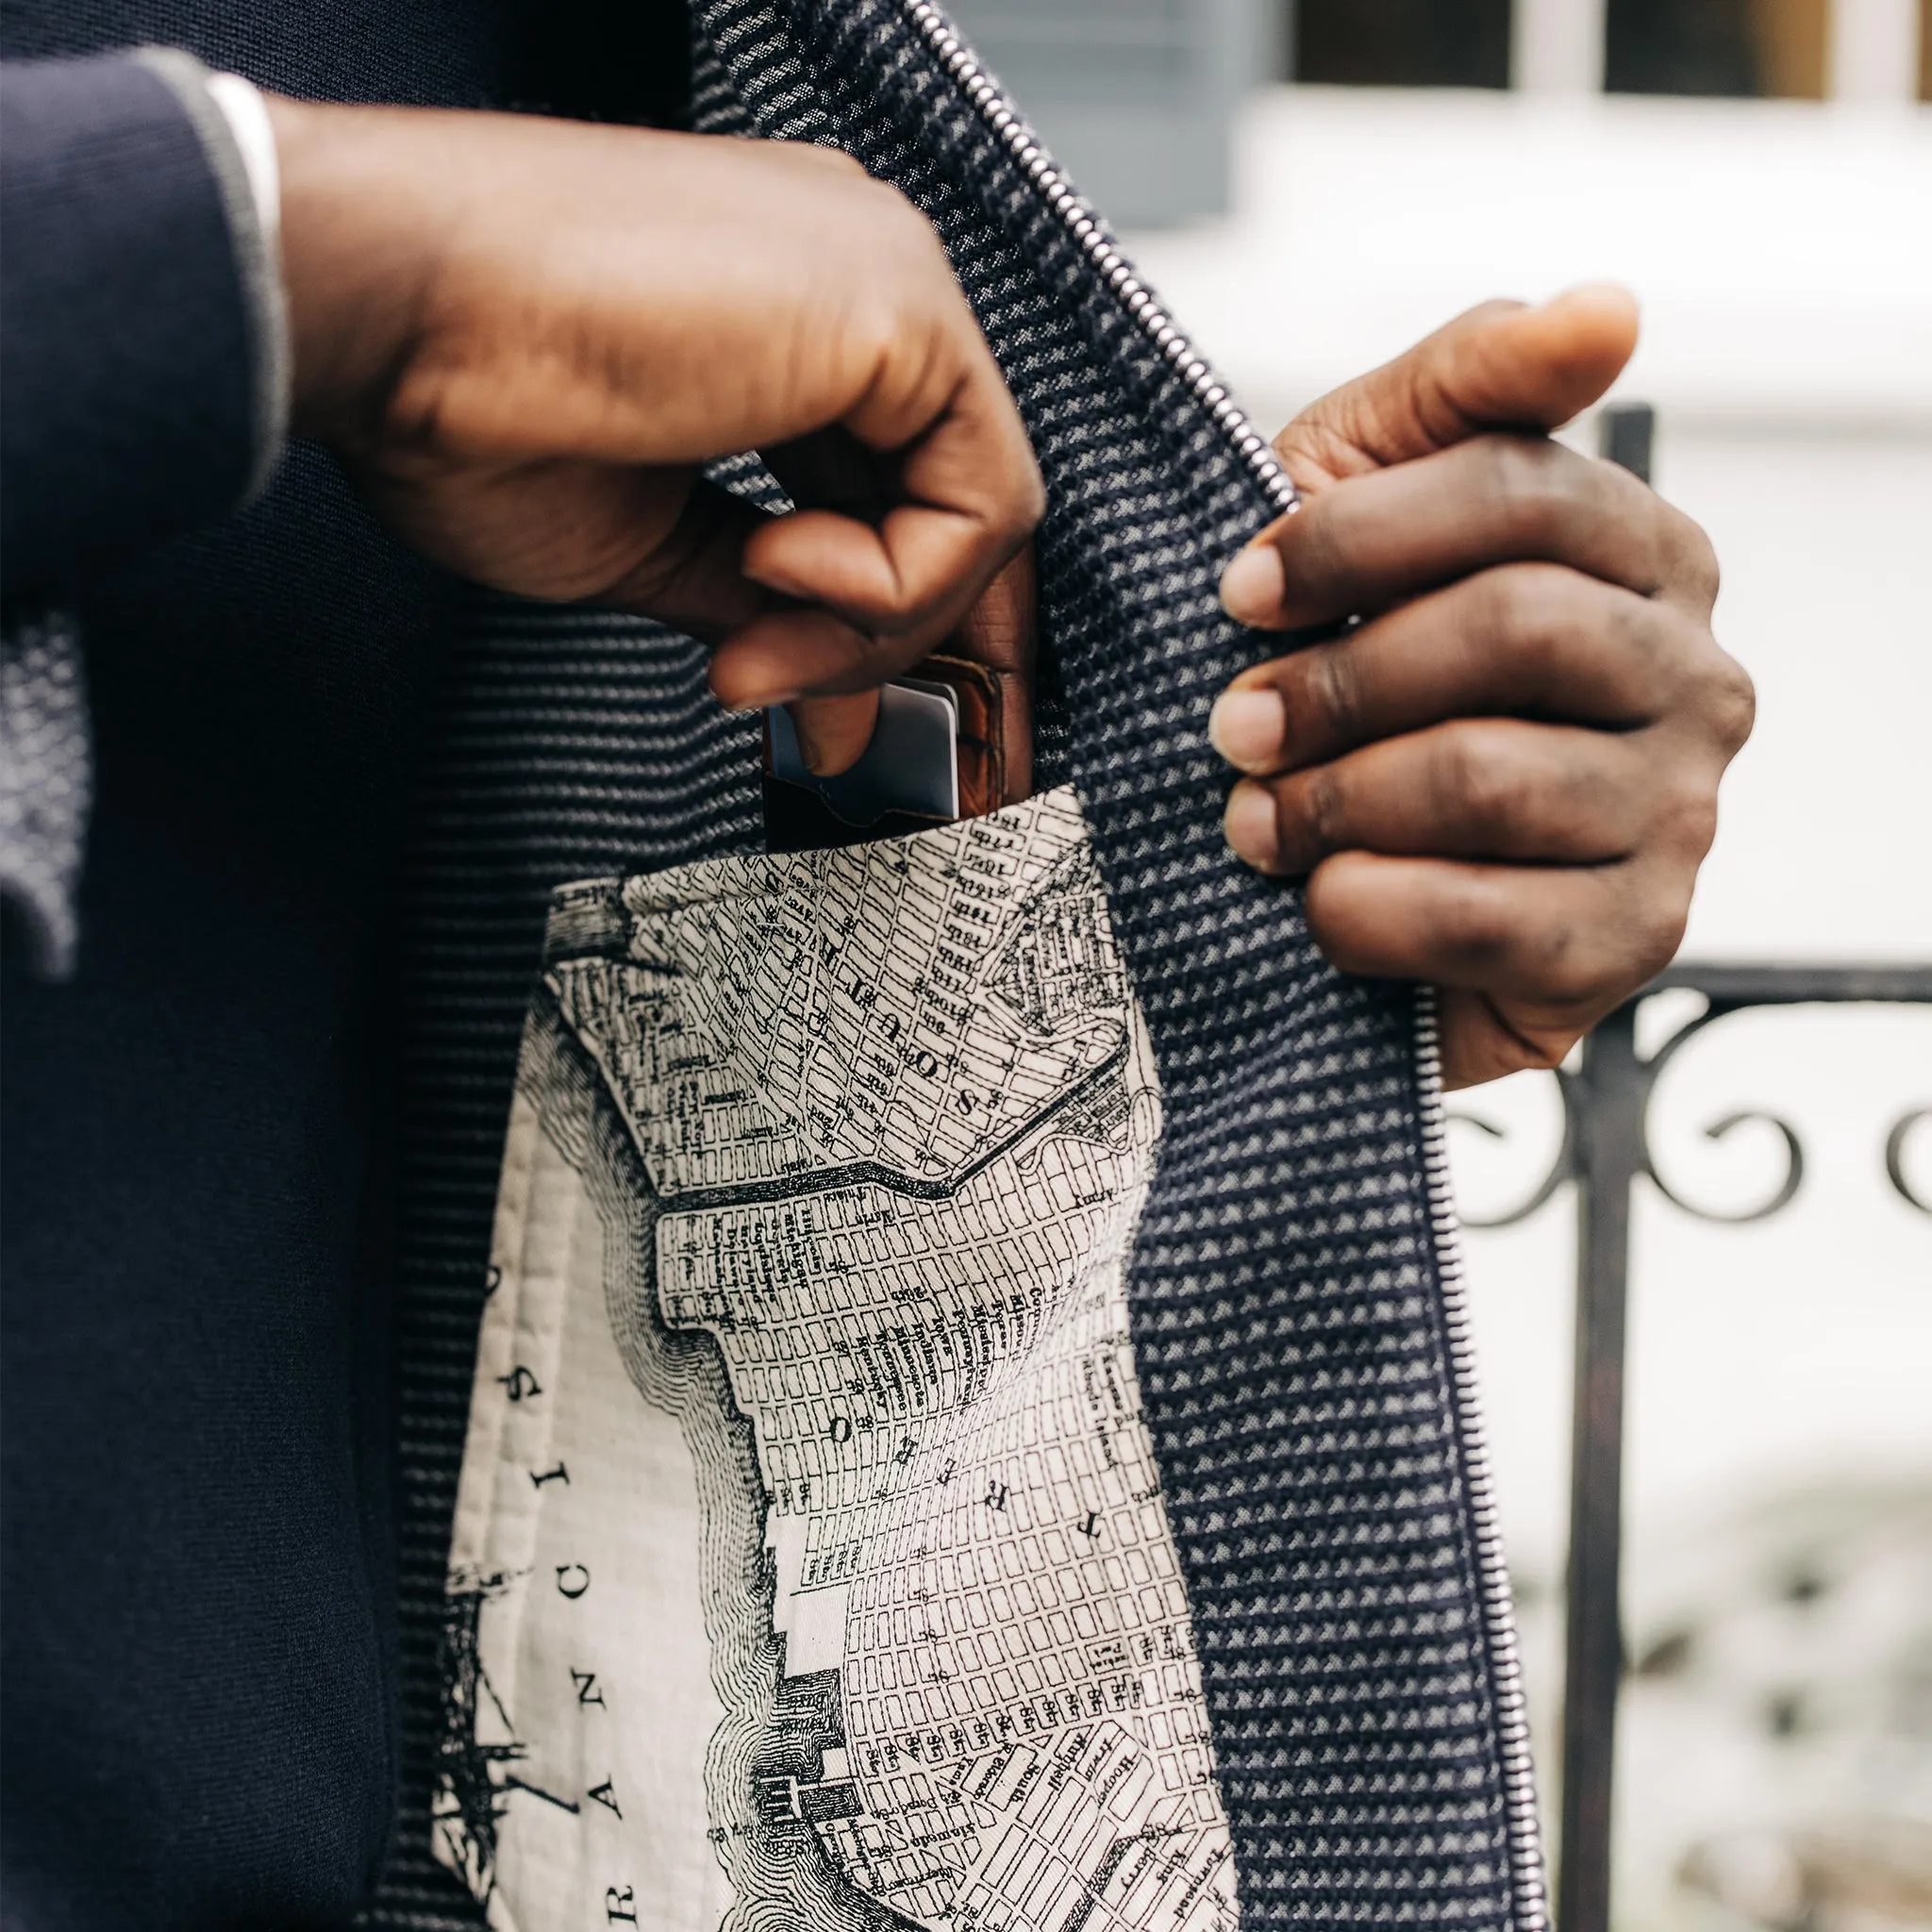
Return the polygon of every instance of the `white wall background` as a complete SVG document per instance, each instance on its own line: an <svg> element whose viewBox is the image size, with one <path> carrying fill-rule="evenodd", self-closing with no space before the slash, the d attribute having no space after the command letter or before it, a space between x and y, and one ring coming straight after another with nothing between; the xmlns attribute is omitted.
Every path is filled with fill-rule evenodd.
<svg viewBox="0 0 1932 1932"><path fill-rule="evenodd" d="M1718 632L1758 683L1758 733L1733 771L1686 953L1745 958L1932 959L1932 110L1903 107L1275 89L1254 98L1241 133L1236 215L1185 233L1129 238L1130 251L1266 426L1474 302L1497 292L1537 297L1586 277L1624 280L1646 304L1645 341L1619 392L1659 406L1658 487L1707 525L1725 568ZM1711 1582L1684 1553L1733 1539L1761 1503L1823 1490L1822 1521L1842 1520L1837 1497L1893 1485L1932 1495L1932 1224L1887 1191L1879 1155L1887 1126L1910 1106L1932 1106L1932 1009L1772 1012L1729 1020L1687 1053L1658 1091L1653 1141L1681 1191L1719 1208L1748 1205L1779 1173L1775 1141L1742 1131L1720 1149L1699 1132L1722 1114L1759 1106L1789 1116L1806 1141L1810 1174L1800 1200L1777 1220L1740 1231L1704 1226L1649 1194L1639 1205L1630 1331L1627 1606L1636 1643ZM1469 1238L1495 1449L1539 1710L1553 1704L1567 1474L1573 1216L1566 1193L1524 1228ZM1754 1734L1691 1750L1681 1710L1657 1713L1641 1690L1625 1706L1619 1918L1624 1926L1707 1924L1672 1873L1690 1837L1779 1806L1776 1748ZM1497 1208L1535 1179L1555 1145L1553 1095L1526 1077L1473 1103L1515 1131L1506 1147L1464 1132L1460 1180L1473 1206ZM1911 1154L1921 1193L1932 1197L1932 1127Z"/></svg>

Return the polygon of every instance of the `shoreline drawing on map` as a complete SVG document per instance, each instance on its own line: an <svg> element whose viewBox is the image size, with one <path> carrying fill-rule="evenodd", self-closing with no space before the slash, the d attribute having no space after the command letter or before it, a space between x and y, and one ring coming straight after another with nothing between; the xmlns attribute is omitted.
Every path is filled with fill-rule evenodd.
<svg viewBox="0 0 1932 1932"><path fill-rule="evenodd" d="M554 907L544 979L524 1044L451 1563L437 1849L515 1932L637 1923L688 1932L805 1925L826 1932L1232 1932L1238 1921L1229 1831L1215 1782L1189 1614L1135 1377L1124 1274L1160 1121L1145 1028L1118 958L1077 804L1066 791L915 839L565 889Z"/></svg>

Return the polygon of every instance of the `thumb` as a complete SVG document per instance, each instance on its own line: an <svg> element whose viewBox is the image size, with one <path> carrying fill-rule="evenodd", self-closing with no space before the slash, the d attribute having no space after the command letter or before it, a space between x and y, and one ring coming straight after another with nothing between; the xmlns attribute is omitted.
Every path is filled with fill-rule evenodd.
<svg viewBox="0 0 1932 1932"><path fill-rule="evenodd" d="M1293 481L1305 491L1439 451L1488 429L1553 429L1598 399L1625 366L1637 343L1639 307L1629 291L1613 284L1585 284L1539 306L1494 300L1466 312L1396 358L1319 399L1285 427L1274 445Z"/></svg>

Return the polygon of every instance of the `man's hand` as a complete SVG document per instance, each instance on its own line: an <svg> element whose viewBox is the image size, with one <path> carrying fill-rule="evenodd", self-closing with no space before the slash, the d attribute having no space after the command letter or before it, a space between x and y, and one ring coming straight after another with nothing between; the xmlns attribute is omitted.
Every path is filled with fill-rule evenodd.
<svg viewBox="0 0 1932 1932"><path fill-rule="evenodd" d="M1239 855L1266 873L1307 875L1307 913L1318 942L1343 970L1440 983L1445 1080L1456 1087L1557 1062L1590 1026L1670 960L1682 938L1696 872L1715 835L1718 779L1752 727L1751 682L1710 635L1718 567L1704 532L1624 470L1571 453L1543 435L1601 396L1636 342L1636 305L1620 290L1578 290L1539 309L1497 302L1471 311L1395 361L1321 400L1283 431L1275 445L1305 501L1237 557L1223 578L1223 601L1240 621L1276 630L1361 616L1352 633L1243 673L1217 705L1210 730L1221 753L1245 774L1227 805L1227 838Z"/></svg>
<svg viewBox="0 0 1932 1932"><path fill-rule="evenodd" d="M807 756L822 770L842 770L869 741L879 683L924 656L955 626L1039 519L1042 489L1018 414L929 225L898 194L832 150L492 115L310 106L271 97L283 180L283 243L295 364L294 427L334 445L378 512L421 552L474 579L534 598L589 601L655 616L715 644L712 686L734 708L792 701ZM702 480L705 461L753 447L760 451L800 508L774 521Z"/></svg>

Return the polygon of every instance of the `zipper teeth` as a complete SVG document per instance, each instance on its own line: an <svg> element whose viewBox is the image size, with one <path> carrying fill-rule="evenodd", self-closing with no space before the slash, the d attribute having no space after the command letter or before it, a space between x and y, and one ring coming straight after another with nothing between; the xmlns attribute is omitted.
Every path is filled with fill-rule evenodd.
<svg viewBox="0 0 1932 1932"><path fill-rule="evenodd" d="M1183 331L1136 275L1100 222L932 0L901 0L907 14L934 54L1075 241L1108 287L1227 438L1279 513L1294 509L1299 496L1265 437L1258 433Z"/></svg>
<svg viewBox="0 0 1932 1932"><path fill-rule="evenodd" d="M1436 989L1425 985L1418 991L1415 1027L1422 1137L1429 1213L1441 1287L1449 1363L1463 1452L1465 1489L1475 1548L1501 1757L1516 1932L1543 1932L1547 1923L1536 1787L1515 1628L1513 1603L1477 1390L1475 1353L1457 1213L1451 1186L1441 1058L1439 1000Z"/></svg>
<svg viewBox="0 0 1932 1932"><path fill-rule="evenodd" d="M1428 1210L1443 1299L1449 1366L1460 1441L1500 1749L1515 1932L1544 1932L1547 1924L1535 1785L1509 1582L1476 1389L1474 1353L1457 1219L1449 1180L1437 1007L1434 989L1424 988L1418 996L1415 1044ZM1135 274L1107 231L932 0L900 0L907 15L937 58L1071 235L1109 289L1226 437L1278 513L1295 509L1299 495L1265 438L1256 429L1186 335Z"/></svg>

